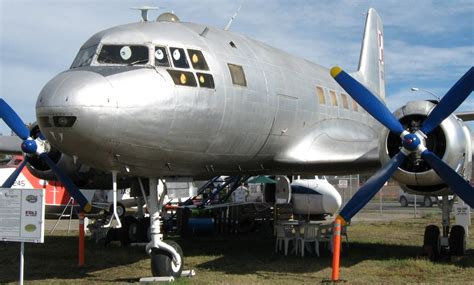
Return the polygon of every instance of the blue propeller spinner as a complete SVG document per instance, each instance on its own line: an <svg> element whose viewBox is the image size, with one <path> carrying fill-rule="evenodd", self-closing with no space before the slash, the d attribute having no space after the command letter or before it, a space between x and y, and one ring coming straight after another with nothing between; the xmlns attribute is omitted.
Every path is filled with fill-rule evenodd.
<svg viewBox="0 0 474 285"><path fill-rule="evenodd" d="M57 177L65 186L71 197L73 197L79 204L83 211L90 212L92 208L90 204L83 194L79 190L77 187L51 159L47 154L48 146L42 135L35 139L30 137L29 130L18 115L16 113L1 97L0 100L0 116L13 131L16 134L23 140L21 147L22 151L26 154L24 160L8 178L1 187L6 188L11 188L20 173L32 156L39 156L53 171Z"/></svg>
<svg viewBox="0 0 474 285"><path fill-rule="evenodd" d="M384 126L401 137L402 147L399 153L395 155L392 159L373 175L357 192L341 211L339 215L345 222L349 221L353 216L371 200L384 184L404 161L409 154L416 153L420 155L434 170L439 176L451 189L455 193L470 206L474 208L474 188L461 176L433 153L427 149L425 139L427 134L434 130L439 124L458 108L461 103L466 99L473 90L474 76L474 69L472 66L467 73L452 87L428 116L419 130L413 133L408 132L381 101L374 96L370 91L340 68L334 66L331 70L331 75L348 93L357 102L369 113Z"/></svg>

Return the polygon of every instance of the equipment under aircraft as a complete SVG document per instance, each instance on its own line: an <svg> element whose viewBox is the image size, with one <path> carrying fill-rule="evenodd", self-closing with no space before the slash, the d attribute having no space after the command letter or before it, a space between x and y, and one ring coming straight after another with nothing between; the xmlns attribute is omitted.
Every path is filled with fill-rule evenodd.
<svg viewBox="0 0 474 285"><path fill-rule="evenodd" d="M137 177L141 190L149 188L148 206L151 222L151 242L145 247L150 256L153 275L179 276L183 266L182 251L178 244L165 242L159 229L164 192L158 178L178 177L189 180L203 180L220 175L239 176L274 174L350 174L354 172L374 171L383 163L383 167L361 188L339 214L347 222L370 200L391 174L409 192L427 195L444 196L454 193L472 207L474 203L474 191L468 182L472 169L472 137L468 128L453 112L473 90L473 67L466 73L441 101L422 101L410 102L392 114L385 108L385 84L382 21L374 9L368 10L358 70L350 75L339 69L328 69L239 34L198 24L182 22L173 13L164 13L155 21L145 21L114 27L97 33L83 44L69 70L60 73L45 85L38 97L36 105L38 128L29 130L6 102L0 99L0 116L23 141L21 147L26 158L19 169L26 166L53 172L86 212L91 207L68 176L80 175L80 171L111 172L115 190L117 177ZM459 250L466 235L457 225L450 229L448 203L443 203L443 236L451 249ZM437 226L428 226L424 243L438 249L440 233ZM16 171L3 186L10 187L16 177Z"/></svg>

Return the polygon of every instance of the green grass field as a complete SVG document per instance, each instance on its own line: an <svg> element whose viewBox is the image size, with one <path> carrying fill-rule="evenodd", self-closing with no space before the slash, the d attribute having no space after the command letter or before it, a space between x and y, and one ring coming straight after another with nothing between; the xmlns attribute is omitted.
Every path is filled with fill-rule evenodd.
<svg viewBox="0 0 474 285"><path fill-rule="evenodd" d="M447 260L432 262L420 256L424 227L430 223L437 223L441 219L437 215L423 218L384 222L354 222L349 229L350 247L344 248L341 264L341 278L352 284L384 283L389 284L427 283L474 284L474 234L468 239L468 254L462 259L454 262ZM180 278L177 284L311 284L324 283L331 275L331 254L323 249L321 257L309 256L302 258L295 256L285 256L274 253L274 238L246 234L245 236L202 238L179 240L185 254L185 269L194 269L198 275L192 278ZM25 244L25 280L30 284L69 284L74 283L91 284L138 282L139 278L150 275L150 262L143 248L132 247L123 248L114 242L106 248L87 241L86 268L77 268L77 236L59 232L46 237L44 244ZM19 243L0 243L0 283L18 283L19 261Z"/></svg>

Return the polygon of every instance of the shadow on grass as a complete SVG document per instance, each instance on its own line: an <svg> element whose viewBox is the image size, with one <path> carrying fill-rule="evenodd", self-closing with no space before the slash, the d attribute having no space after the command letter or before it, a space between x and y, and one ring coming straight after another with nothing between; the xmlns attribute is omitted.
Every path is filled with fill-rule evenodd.
<svg viewBox="0 0 474 285"><path fill-rule="evenodd" d="M320 258L314 254L307 254L304 258L294 255L285 256L274 251L275 244L273 239L258 240L252 239L233 238L228 240L189 240L179 241L186 256L216 256L213 260L198 264L196 268L222 272L229 274L256 274L260 271L274 272L274 274L315 272L331 268L332 264L332 255L326 244L320 244ZM364 261L375 260L385 261L390 259L401 261L418 258L421 253L421 247L417 246L353 242L348 249L344 244L341 260L341 266L350 267ZM439 263L453 264L459 267L474 267L474 252L470 251L468 257L461 261L453 263L449 259L437 261Z"/></svg>
<svg viewBox="0 0 474 285"><path fill-rule="evenodd" d="M97 271L134 263L143 259L148 259L148 257L142 248L123 248L115 244L110 245L107 247L97 245L91 241L87 240L86 245L86 266L82 268L78 268L78 241L77 236L46 236L44 244L25 243L25 281L41 280L48 279L60 279L75 280L79 281L84 278L94 277L90 273ZM6 243L0 241L0 283L15 282L19 280L19 275L20 243L12 242Z"/></svg>

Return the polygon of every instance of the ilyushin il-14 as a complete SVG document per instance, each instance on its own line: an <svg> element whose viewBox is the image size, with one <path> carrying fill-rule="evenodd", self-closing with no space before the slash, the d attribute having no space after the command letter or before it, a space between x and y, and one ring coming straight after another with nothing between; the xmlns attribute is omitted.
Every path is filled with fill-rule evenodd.
<svg viewBox="0 0 474 285"><path fill-rule="evenodd" d="M183 267L182 251L177 243L165 242L160 231L160 220L164 191L159 178L177 178L188 180L202 180L221 175L330 174L345 174L376 171L339 213L346 223L372 198L391 176L408 192L426 195L446 196L454 193L472 207L474 203L474 190L469 182L472 170L472 134L462 119L469 119L469 114L457 115L452 112L472 93L474 78L473 68L469 69L440 101L411 101L393 113L385 106L385 76L384 71L383 24L375 9L368 10L358 70L350 74L337 67L328 69L234 32L181 21L174 13L163 13L155 21L148 20L145 8L142 21L110 28L94 35L83 44L70 68L51 79L40 92L36 104L37 123L29 129L2 98L0 106L1 117L22 141L21 146L25 159L19 170L27 164L37 175L54 173L85 211L90 210L90 205L78 190L74 179L82 172L111 173L116 188L117 175L137 179L140 189L149 189L148 206L150 214L151 241L145 248L150 255L153 275L179 276ZM436 226L426 227L425 244L438 249L440 235L447 240L451 249L462 250L465 234L461 226L449 227L449 203L443 203L443 232ZM15 172L3 186L8 187L15 179Z"/></svg>

